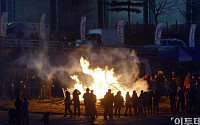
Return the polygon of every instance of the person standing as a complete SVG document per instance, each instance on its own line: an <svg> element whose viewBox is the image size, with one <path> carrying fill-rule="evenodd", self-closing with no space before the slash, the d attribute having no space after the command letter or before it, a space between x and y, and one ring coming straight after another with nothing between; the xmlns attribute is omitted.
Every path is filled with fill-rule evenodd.
<svg viewBox="0 0 200 125"><path fill-rule="evenodd" d="M194 87L191 87L190 92L190 98L189 96L190 100L190 114L194 113L195 116L196 114L196 92Z"/></svg>
<svg viewBox="0 0 200 125"><path fill-rule="evenodd" d="M31 82L28 75L26 77L26 81L25 79L24 83L26 87L26 92L25 97L29 98L28 99L32 98L30 97L31 91Z"/></svg>
<svg viewBox="0 0 200 125"><path fill-rule="evenodd" d="M49 76L47 82L46 86L47 94L47 98L50 98L48 99L52 98L52 91L53 81Z"/></svg>
<svg viewBox="0 0 200 125"><path fill-rule="evenodd" d="M80 106L79 95L82 93L76 89L75 89L73 93L74 109L74 113L75 117L77 114L76 110L78 107L78 114L80 117L81 113L80 110Z"/></svg>
<svg viewBox="0 0 200 125"><path fill-rule="evenodd" d="M149 91L151 92L147 93L147 105L148 113L149 115L153 115L152 109L152 105L153 95L153 91Z"/></svg>
<svg viewBox="0 0 200 125"><path fill-rule="evenodd" d="M200 115L200 86L198 86L196 92L196 96L197 98L196 103L197 101L196 105L197 104L196 106L197 110L197 114Z"/></svg>
<svg viewBox="0 0 200 125"><path fill-rule="evenodd" d="M190 73L188 73L185 78L184 83L184 87L185 85L186 90L189 89L190 89L191 82Z"/></svg>
<svg viewBox="0 0 200 125"><path fill-rule="evenodd" d="M127 92L126 97L126 105L125 116L127 116L127 112L129 109L129 116L133 115L131 113L131 98L129 94L129 92Z"/></svg>
<svg viewBox="0 0 200 125"><path fill-rule="evenodd" d="M138 113L137 108L138 110L138 104L137 106L138 102L138 97L136 91L133 91L132 98L132 103L135 114L135 116L139 115L136 113Z"/></svg>
<svg viewBox="0 0 200 125"><path fill-rule="evenodd" d="M71 115L72 118L72 114L73 115L71 110L70 107L71 101L70 97L70 93L71 92L67 91L65 92L65 96L66 96L64 100L65 104L65 113L64 117L68 116L67 115L67 111L69 111Z"/></svg>
<svg viewBox="0 0 200 125"><path fill-rule="evenodd" d="M22 107L22 103L19 97L17 97L15 103L14 102L15 109L16 121L16 125L21 125L21 113Z"/></svg>
<svg viewBox="0 0 200 125"><path fill-rule="evenodd" d="M88 119L89 117L89 112L88 114L89 108L89 103L90 97L89 88L86 89L86 94L85 92L83 96L84 100L85 111L85 115L87 116Z"/></svg>
<svg viewBox="0 0 200 125"><path fill-rule="evenodd" d="M173 113L176 112L176 96L175 91L174 93L172 89L171 88L169 94L170 104L171 110L171 114L175 114Z"/></svg>
<svg viewBox="0 0 200 125"><path fill-rule="evenodd" d="M4 83L3 83L1 87L2 94L2 98L5 99L6 99L6 87Z"/></svg>
<svg viewBox="0 0 200 125"><path fill-rule="evenodd" d="M24 49L24 39L25 35L23 31L21 29L17 32L16 37L18 40L19 38L19 43L22 49Z"/></svg>
<svg viewBox="0 0 200 125"><path fill-rule="evenodd" d="M45 99L46 97L46 79L43 74L42 76L41 74L40 82L41 86L40 93L40 98L41 98Z"/></svg>
<svg viewBox="0 0 200 125"><path fill-rule="evenodd" d="M143 113L143 109L142 111L144 103L143 102L142 97L141 95L138 99L137 104L138 108L138 112L137 116L140 117L142 117Z"/></svg>
<svg viewBox="0 0 200 125"><path fill-rule="evenodd" d="M11 100L14 99L15 95L15 85L13 81L11 84L11 89L9 90L11 90L10 94L11 92Z"/></svg>
<svg viewBox="0 0 200 125"><path fill-rule="evenodd" d="M159 109L159 101L160 97L159 94L158 89L156 89L154 94L153 97L153 107L154 115L158 115Z"/></svg>
<svg viewBox="0 0 200 125"><path fill-rule="evenodd" d="M181 108L182 112L184 111L185 107L185 99L184 94L185 96L185 89L184 91L183 87L179 87L178 89L179 89L177 93L177 112L179 112L179 108L181 104Z"/></svg>
<svg viewBox="0 0 200 125"><path fill-rule="evenodd" d="M114 96L111 92L111 89L108 89L108 91L104 97L103 101L104 109L104 119L107 119L107 115L109 115L110 118L113 118L113 108Z"/></svg>
<svg viewBox="0 0 200 125"><path fill-rule="evenodd" d="M28 115L28 111L29 101L28 103L27 98L24 98L24 102L22 102L22 115L23 123L22 121L23 125L25 124L25 120L26 121L26 125L30 124L29 123Z"/></svg>
<svg viewBox="0 0 200 125"><path fill-rule="evenodd" d="M96 96L93 92L93 90L91 90L91 92L89 96L91 96L88 98L90 98L89 102L88 106L89 104L89 114L88 112L90 119L91 123L94 124L93 121L94 123L95 117L96 115L97 117L96 103Z"/></svg>
<svg viewBox="0 0 200 125"><path fill-rule="evenodd" d="M170 92L170 81L168 77L166 77L164 82L165 86L165 92L166 90L165 95L166 96L168 96Z"/></svg>
<svg viewBox="0 0 200 125"><path fill-rule="evenodd" d="M116 96L115 94L114 100L115 112L115 118L116 116L120 117L120 114L121 108L123 105L123 101L124 101L122 96L121 95L121 91L118 91ZM118 112L118 113L117 114L117 112Z"/></svg>

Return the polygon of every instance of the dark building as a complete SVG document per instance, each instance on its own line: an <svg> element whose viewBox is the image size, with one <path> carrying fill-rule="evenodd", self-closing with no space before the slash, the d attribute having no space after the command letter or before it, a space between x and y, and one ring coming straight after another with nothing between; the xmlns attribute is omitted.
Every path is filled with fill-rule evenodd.
<svg viewBox="0 0 200 125"><path fill-rule="evenodd" d="M186 18L186 22L190 24L193 23L199 24L200 22L200 0L186 0L186 10L185 14Z"/></svg>

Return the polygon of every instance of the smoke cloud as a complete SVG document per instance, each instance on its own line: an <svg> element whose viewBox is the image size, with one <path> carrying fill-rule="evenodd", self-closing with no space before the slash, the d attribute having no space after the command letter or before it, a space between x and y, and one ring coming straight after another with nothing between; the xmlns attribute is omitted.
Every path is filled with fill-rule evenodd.
<svg viewBox="0 0 200 125"><path fill-rule="evenodd" d="M40 77L42 74L47 76L50 77L56 76L64 88L73 88L75 82L72 80L70 76L76 75L80 78L79 79L84 86L88 87L93 81L92 77L88 75L83 73L80 64L80 58L82 57L88 60L89 60L91 69L99 67L105 69L105 65L106 66L110 69L114 68L114 72L115 72L114 76L118 78L117 79L121 87L130 92L134 90L139 94L141 90L148 91L148 85L146 81L140 78L139 77L140 70L138 65L139 61L135 51L133 50L122 48L95 48L79 48L67 53L61 53L53 55L49 55L49 54L43 52L37 54L39 55L34 58L32 58L30 62L34 63L37 74Z"/></svg>

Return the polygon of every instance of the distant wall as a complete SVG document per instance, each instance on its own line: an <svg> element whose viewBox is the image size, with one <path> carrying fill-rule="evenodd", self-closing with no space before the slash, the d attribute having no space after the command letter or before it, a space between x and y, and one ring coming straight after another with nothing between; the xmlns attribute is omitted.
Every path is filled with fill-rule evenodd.
<svg viewBox="0 0 200 125"><path fill-rule="evenodd" d="M50 9L50 3L49 1L51 0L15 0L15 14L14 21L17 22L24 22L39 23L40 21L41 12L42 13L46 13L47 17L46 15L46 23L49 24L51 20Z"/></svg>

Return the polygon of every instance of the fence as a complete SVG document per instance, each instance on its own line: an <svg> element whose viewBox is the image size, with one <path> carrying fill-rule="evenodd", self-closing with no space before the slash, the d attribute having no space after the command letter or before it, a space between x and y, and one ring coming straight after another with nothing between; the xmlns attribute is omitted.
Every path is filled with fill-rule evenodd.
<svg viewBox="0 0 200 125"><path fill-rule="evenodd" d="M2 40L1 38L1 45L0 45L2 49L2 41L3 43L3 48L30 48L39 49L43 47L43 42L42 40L33 40L23 39L25 40L17 39L6 39ZM45 46L44 47L50 48L53 49L59 49L69 47L70 45L68 41L44 41L45 43L44 42Z"/></svg>

